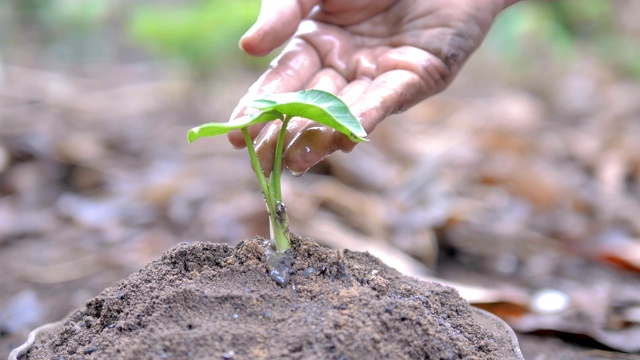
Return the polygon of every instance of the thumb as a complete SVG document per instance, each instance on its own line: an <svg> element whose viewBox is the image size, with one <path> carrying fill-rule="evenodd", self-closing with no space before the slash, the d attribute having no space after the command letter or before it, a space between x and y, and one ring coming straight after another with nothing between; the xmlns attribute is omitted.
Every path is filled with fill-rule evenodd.
<svg viewBox="0 0 640 360"><path fill-rule="evenodd" d="M252 55L261 56L266 55L273 50L283 44L293 36L302 20L306 17L315 5L319 4L322 0L262 0L261 5L260 13L256 22L245 34L240 41L240 47L246 52Z"/></svg>

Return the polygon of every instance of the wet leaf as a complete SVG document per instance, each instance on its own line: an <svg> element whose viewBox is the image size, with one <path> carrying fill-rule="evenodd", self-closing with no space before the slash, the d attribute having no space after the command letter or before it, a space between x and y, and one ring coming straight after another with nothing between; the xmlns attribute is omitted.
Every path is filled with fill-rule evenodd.
<svg viewBox="0 0 640 360"><path fill-rule="evenodd" d="M367 135L357 118L351 113L347 105L333 94L319 90L306 90L302 91L277 94L268 94L261 98L255 100L248 106L261 110L259 113L243 117L224 123L208 123L191 129L188 133L188 141L192 142L200 138L222 135L232 131L256 124L283 118L285 115L289 117L301 117L312 120L332 128L346 135L354 142L361 142L368 141L363 137Z"/></svg>
<svg viewBox="0 0 640 360"><path fill-rule="evenodd" d="M282 117L282 113L275 111L263 111L257 114L245 116L226 123L207 123L194 128L190 129L188 133L188 140L190 143L202 137L211 137L225 134L231 131L243 128L252 125L265 122L273 121Z"/></svg>
<svg viewBox="0 0 640 360"><path fill-rule="evenodd" d="M368 141L364 138L367 134L356 117L350 111L347 105L335 95L324 91L314 89L295 92L267 95L260 99L255 100L248 106L265 111L274 110L286 115L301 117L312 120L332 128L348 136L353 142L361 142Z"/></svg>

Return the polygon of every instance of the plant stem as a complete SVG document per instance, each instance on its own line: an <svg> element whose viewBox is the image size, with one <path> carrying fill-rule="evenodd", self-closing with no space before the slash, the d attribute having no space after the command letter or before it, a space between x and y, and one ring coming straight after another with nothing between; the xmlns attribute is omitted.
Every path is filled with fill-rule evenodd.
<svg viewBox="0 0 640 360"><path fill-rule="evenodd" d="M247 128L242 128L242 130L250 157L251 164L254 171L258 179L259 184L263 193L269 212L275 209L275 203L270 195L270 187L263 170L261 166L252 141L248 132Z"/></svg>
<svg viewBox="0 0 640 360"><path fill-rule="evenodd" d="M272 228L276 244L276 251L282 253L290 248L289 229L289 221L285 206L282 199L281 188L281 180L284 140L286 132L286 128L290 119L285 113L283 116L281 127L277 141L273 167L271 174L271 189L275 202L275 216L271 216Z"/></svg>
<svg viewBox="0 0 640 360"><path fill-rule="evenodd" d="M255 148L248 132L247 128L242 128L243 133L254 171L257 177L265 199L269 215L271 230L272 243L275 243L276 251L282 253L290 248L290 244L288 228L288 218L284 204L281 199L280 182L280 171L282 152L282 141L283 135L279 136L276 151L276 159L274 159L274 171L271 172L270 181L268 181L260 164ZM276 161L278 166L276 171Z"/></svg>
<svg viewBox="0 0 640 360"><path fill-rule="evenodd" d="M275 151L273 167L271 174L271 188L273 192L274 196L276 200L282 202L281 185L281 175L283 155L284 139L286 132L286 128L290 119L288 118L286 114L283 114L283 118L281 127L277 141L276 146L276 151Z"/></svg>

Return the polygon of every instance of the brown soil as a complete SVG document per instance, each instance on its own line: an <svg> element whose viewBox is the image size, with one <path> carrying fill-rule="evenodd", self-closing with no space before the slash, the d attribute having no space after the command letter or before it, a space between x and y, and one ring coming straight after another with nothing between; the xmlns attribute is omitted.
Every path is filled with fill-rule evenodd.
<svg viewBox="0 0 640 360"><path fill-rule="evenodd" d="M74 358L109 359L117 358L140 359L289 359L507 359L514 357L510 341L496 337L474 318L472 308L451 288L432 283L420 282L404 276L368 254L344 250L343 256L334 250L324 248L309 240L293 239L295 258L289 286L280 287L266 275L263 240L256 238L240 243L235 249L224 244L204 243L182 244L168 251L160 258L89 301L86 306L72 313L61 328L35 344L27 355L29 359Z"/></svg>

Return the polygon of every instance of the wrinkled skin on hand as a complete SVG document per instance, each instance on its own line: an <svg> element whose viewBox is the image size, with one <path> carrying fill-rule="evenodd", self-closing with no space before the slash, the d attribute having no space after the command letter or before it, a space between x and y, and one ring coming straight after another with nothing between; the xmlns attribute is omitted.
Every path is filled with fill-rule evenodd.
<svg viewBox="0 0 640 360"><path fill-rule="evenodd" d="M415 104L445 89L451 82L467 59L481 43L498 13L517 0L263 0L257 23L241 38L240 45L248 54L265 55L290 40L282 52L241 100L231 118L239 117L251 112L244 104L261 93L279 93L314 88L332 92L343 99L369 134L384 118L394 113L403 111ZM288 124L285 139L284 166L296 173L302 173L336 150L351 151L355 144L342 134L305 119L294 118ZM256 149L263 168L268 175L271 170L280 121L250 126L249 133L256 143ZM240 130L229 133L229 141L237 148L245 147L244 138Z"/></svg>

